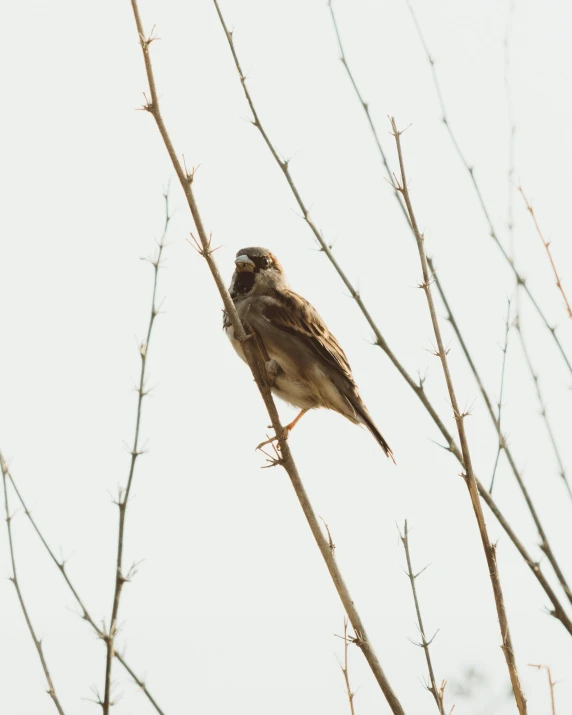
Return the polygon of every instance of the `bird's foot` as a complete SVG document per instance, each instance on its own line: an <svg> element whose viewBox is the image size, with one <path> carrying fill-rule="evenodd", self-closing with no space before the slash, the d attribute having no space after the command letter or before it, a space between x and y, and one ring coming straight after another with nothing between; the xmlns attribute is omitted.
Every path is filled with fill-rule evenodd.
<svg viewBox="0 0 572 715"><path fill-rule="evenodd" d="M261 450L261 448L269 444L273 444L279 442L279 438L275 435L271 437L257 445L256 450ZM290 425L286 425L288 426L283 427L283 438L284 440L288 439L289 434L291 430ZM279 450L279 443L277 446Z"/></svg>
<svg viewBox="0 0 572 715"><path fill-rule="evenodd" d="M293 421L286 425L282 427L283 433L282 437L284 440L288 439L290 433L301 418L308 410L304 408L297 416ZM262 447L268 444L280 441L276 434L275 436L266 440L259 444L256 448L258 451ZM268 362L272 362L279 366L277 368L281 369L279 365L275 361L271 360L266 363L268 367Z"/></svg>

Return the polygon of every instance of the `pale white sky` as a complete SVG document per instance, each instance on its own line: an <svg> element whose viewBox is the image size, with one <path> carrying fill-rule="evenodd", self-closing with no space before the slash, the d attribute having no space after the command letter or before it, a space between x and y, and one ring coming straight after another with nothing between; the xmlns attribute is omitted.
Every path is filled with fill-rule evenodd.
<svg viewBox="0 0 572 715"><path fill-rule="evenodd" d="M0 446L47 539L69 559L69 572L97 620L110 618L118 515L111 499L127 477L136 401L131 387L140 367L137 346L147 327L152 271L138 258L151 253L163 221L162 189L170 182L174 216L158 293L166 300L150 347L149 384L157 387L144 406L142 433L150 451L138 464L127 527L126 562L141 561L138 574L122 595L120 642L166 714L341 715L350 712L337 659L342 656L342 609L284 472L265 469L255 449L269 422L246 367L237 359L221 329L221 303L205 264L185 241L193 225L153 121L137 109L147 86L129 2L103 1L91 6L58 0L13 4L3 12L3 90L1 254ZM369 435L333 413L317 412L303 418L290 443L314 506L333 531L337 557L390 681L409 715L437 712L422 684L426 671L422 652L408 641L418 636L396 523L409 519L414 565L432 564L418 583L427 631L440 629L432 649L437 678L448 680L446 703L460 715L514 714L486 566L467 492L455 461L431 441L440 438L421 405L371 338L368 326L298 215L287 186L253 126L213 3L141 2L144 26L158 25L153 55L164 115L178 151L197 166L196 195L223 273L230 279L236 249L263 244L279 255L294 288L316 305L347 352L366 404L397 455L394 468ZM326 2L239 0L222 5L262 119L281 152L294 158L291 171L318 224L393 348L411 374L428 370L427 391L450 428L454 428L440 367L429 351L433 342L416 249L384 176L367 124L343 71ZM506 301L515 291L510 273L492 241L469 181L445 133L427 63L404 1L338 0L336 7L348 57L392 162L396 159L386 115L405 125L404 150L417 217L488 389L498 400ZM564 1L543 4L516 0L511 46L511 77L516 123L516 174L532 199L568 287L572 292L572 246L569 234L572 6ZM498 233L507 245L508 124L504 85L503 45L509 2L414 2L437 65L451 121L477 175ZM78 615L71 596L20 512L13 522L21 584L67 715L93 714L91 686L103 687L104 649ZM488 510L491 538L495 539L518 665L532 715L550 712L546 677L526 664L543 663L552 666L559 715L572 711L572 641L561 625L543 613L547 600ZM572 579L570 500L560 483L515 332L509 343L503 418L510 441L562 566ZM0 711L9 715L36 715L55 712L12 586L5 531L0 534ZM572 471L570 376L528 303L522 300L522 320L566 465ZM514 199L518 263L572 355L572 322L567 320L543 250L518 197ZM443 324L460 403L475 405L467 427L477 473L488 484L496 452L496 436L448 324ZM535 529L503 458L494 492L500 506L529 549L540 559ZM358 715L390 712L360 653L352 648L350 665ZM140 715L154 711L116 664L117 715ZM485 678L469 699L453 691L471 667ZM295 413L280 403L284 420Z"/></svg>

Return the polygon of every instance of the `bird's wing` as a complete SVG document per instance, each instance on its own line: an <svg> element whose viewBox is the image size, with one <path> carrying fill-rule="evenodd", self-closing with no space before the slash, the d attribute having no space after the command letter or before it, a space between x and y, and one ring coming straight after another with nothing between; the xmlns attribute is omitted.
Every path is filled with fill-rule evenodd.
<svg viewBox="0 0 572 715"><path fill-rule="evenodd" d="M274 300L268 302L262 312L264 318L274 326L305 341L316 354L338 370L354 385L350 366L347 357L334 336L330 332L321 317L312 305L302 297L292 291L280 291Z"/></svg>

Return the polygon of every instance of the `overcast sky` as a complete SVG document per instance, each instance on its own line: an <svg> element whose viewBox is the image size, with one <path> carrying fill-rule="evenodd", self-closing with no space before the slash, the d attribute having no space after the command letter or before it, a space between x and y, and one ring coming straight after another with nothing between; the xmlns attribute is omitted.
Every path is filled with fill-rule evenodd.
<svg viewBox="0 0 572 715"><path fill-rule="evenodd" d="M0 367L0 446L49 543L68 560L68 570L95 618L110 620L118 517L112 502L127 477L135 419L138 343L146 335L153 270L138 258L152 254L165 217L162 193L169 183L173 216L158 289L164 312L157 320L148 363L152 395L145 401L141 435L149 452L139 460L127 519L126 563L139 562L138 573L122 594L119 642L166 714L341 715L349 713L341 671L343 610L284 471L261 469L265 459L254 449L268 431L268 417L247 368L236 357L221 329L221 301L204 261L186 243L193 224L152 118L138 109L147 86L129 2L34 1L6 6L0 56L5 104L0 139L3 209L0 215L0 301L2 312ZM340 566L383 666L408 715L437 712L423 685L426 669L418 635L397 527L409 519L414 566L431 565L417 583L428 634L440 629L432 647L436 677L447 680L446 705L460 715L515 714L485 561L470 501L456 461L434 443L441 437L416 397L372 339L371 330L297 212L293 197L250 118L228 47L212 2L146 1L140 7L144 24L162 39L151 47L163 112L177 150L197 170L196 196L223 274L230 280L235 252L244 246L265 245L280 258L293 288L315 304L347 353L365 403L396 454L397 467L387 460L369 433L333 413L313 411L295 429L290 444L316 511L330 524ZM427 373L426 390L450 430L455 430L423 293L417 248L388 185L370 131L342 66L326 1L235 0L222 5L262 120L281 153L292 158L291 171L317 223L396 354L412 375ZM387 116L408 127L402 143L417 217L485 384L498 401L507 300L514 295L514 278L494 243L469 179L446 133L426 59L405 1L338 0L335 6L346 52L391 163L397 166ZM515 176L531 198L568 289L572 293L570 221L572 6L563 0L545 4L516 0L510 39L510 82L516 131ZM510 0L413 0L440 78L450 122L479 182L498 235L507 247L509 127L506 101L504 44ZM105 648L96 639L20 510L12 523L21 585L67 715L96 713L91 687L104 688ZM545 611L548 600L489 511L485 511L492 539L498 541L498 558L516 656L531 715L550 713L547 678L527 664L551 665L559 715L572 711L572 639ZM509 340L503 407L504 427L562 567L572 579L571 501L562 485L514 329ZM12 585L6 531L0 533L0 710L8 715L55 713ZM547 332L523 296L521 320L566 467L572 471L571 377ZM572 333L544 251L519 196L514 197L516 260L570 356ZM450 327L442 321L459 402L473 409L467 425L475 470L489 484L498 441ZM540 559L537 534L505 459L501 456L494 497L523 542ZM359 650L350 648L350 674L357 715L390 712ZM143 715L154 710L117 663L115 715ZM292 407L277 405L285 422L295 416Z"/></svg>

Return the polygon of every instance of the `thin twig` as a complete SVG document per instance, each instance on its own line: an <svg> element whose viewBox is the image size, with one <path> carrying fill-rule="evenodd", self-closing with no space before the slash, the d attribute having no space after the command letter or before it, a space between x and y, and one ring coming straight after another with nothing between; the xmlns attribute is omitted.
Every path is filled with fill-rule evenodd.
<svg viewBox="0 0 572 715"><path fill-rule="evenodd" d="M458 450L455 452L451 435L445 428L441 420L429 402L423 390L422 382L416 384L405 371L385 341L380 335L373 321L369 320L369 313L363 311L374 331L376 336L376 343L383 349L417 395L431 415L447 442L447 450L455 454L462 464L462 458ZM503 248L497 238L472 171L467 165L449 125L435 67L435 62L430 54L416 17L409 0L406 0L422 44L430 64L436 89L443 114L443 121L456 148L463 161L471 173L471 177L488 220L493 237L504 252ZM360 102L365 110L369 124L372 130L391 186L396 189L395 178L390 169L388 161L374 126L366 104L361 96L345 55L332 3L330 1L329 6L340 50L346 70ZM520 485L534 520L537 525L542 536L542 546L543 550L548 543L535 511L533 504L525 490L514 461L510 464ZM562 573L550 549L550 560L569 598L570 592ZM410 228L412 227L402 196L399 191L394 191ZM492 497L479 481L477 482L481 496L491 505ZM517 286L526 286L524 281L514 268L514 263L510 263L514 270ZM326 253L348 286L348 284L330 253ZM557 612L564 616L564 622L571 623L560 606L555 606ZM561 472L568 486L562 462L556 449ZM517 312L519 304L519 293L518 288L516 292ZM553 436L548 426L553 446L556 446ZM498 425L499 439L503 439ZM514 124L511 133L514 142ZM538 570L533 570L536 576L540 576ZM533 562L527 559L527 563L531 566ZM248 91L245 86L245 92L249 98ZM553 332L557 345L559 342ZM518 550L522 552L521 547L517 545ZM516 324L518 327L518 311ZM499 509L495 506L494 511ZM358 305L362 305L358 300ZM467 358L471 361L467 353Z"/></svg>
<svg viewBox="0 0 572 715"><path fill-rule="evenodd" d="M511 85L511 48L510 44L512 33L516 0L510 0L503 47L504 51L504 83L509 133L507 185L507 228L509 236L509 253L511 261L515 264L516 256L516 248L514 238L514 199L515 147L516 127L514 117L513 101ZM515 298L517 302L517 314L518 312L518 290Z"/></svg>
<svg viewBox="0 0 572 715"><path fill-rule="evenodd" d="M509 129L509 153L507 222L509 234L510 257L512 262L516 264L516 245L514 239L514 220L513 216L515 184L514 180L515 162L515 143L516 127L514 116L510 76L510 42L516 5L515 0L510 1L504 43L504 79ZM546 426L550 440L559 468L559 474L563 480L569 495L572 499L572 491L548 417L537 376L533 366L525 343L520 314L520 296L519 283L517 278L515 299L516 307L515 326L518 332L528 370L534 383L540 407L540 411ZM569 597L572 595L569 588L564 586ZM526 204L528 204L526 197L522 194Z"/></svg>
<svg viewBox="0 0 572 715"><path fill-rule="evenodd" d="M154 273L151 308L146 338L140 345L139 351L141 359L140 374L138 389L135 430L128 476L127 484L124 490L120 489L117 504L119 511L118 545L117 550L115 586L109 627L105 637L106 645L106 658L104 696L102 704L103 715L109 715L109 709L113 703L111 699L112 675L112 664L115 651L115 638L117 634L118 613L121 594L124 585L130 578L130 572L124 573L123 568L123 554L127 506L132 486L137 458L142 454L139 444L139 440L143 399L148 393L145 384L147 361L151 336L154 323L159 311L156 303L157 283L161 260L170 220L168 194L165 194L165 219L164 228L155 258L150 261L154 269Z"/></svg>
<svg viewBox="0 0 572 715"><path fill-rule="evenodd" d="M551 242L545 239L537 220L534 210L530 202L524 192L522 186L518 185L518 190L522 197L528 211L533 221L534 225L548 256L552 270L554 274L556 285L563 298L568 315L572 320L572 308L563 287L560 276L550 249L550 244Z"/></svg>
<svg viewBox="0 0 572 715"><path fill-rule="evenodd" d="M389 182L393 189L394 196L398 202L402 211L405 220L409 223L409 217L405 205L399 192L385 152L371 115L368 104L364 99L359 89L347 59L341 37L333 5L333 0L328 0L328 6L333 24L338 46L340 53L340 58L355 93L364 111L369 126L386 173Z"/></svg>
<svg viewBox="0 0 572 715"><path fill-rule="evenodd" d="M510 43L514 19L516 4L515 0L511 0L509 4L508 16L504 41L504 81L507 106L507 115L509 127L509 153L507 219L507 225L509 237L510 258L514 265L516 261L516 245L514 239L514 200L515 184L514 180L515 164L515 146L516 126L514 118L513 104L510 78L511 72ZM514 324L517 329L528 369L534 382L540 406L541 414L545 422L551 443L559 466L559 473L571 498L572 492L547 414L543 398L540 389L537 375L534 370L525 344L520 314L520 296L519 283L517 278L515 295L516 313ZM528 207L526 197L522 194L525 201Z"/></svg>
<svg viewBox="0 0 572 715"><path fill-rule="evenodd" d="M3 456L0 452L0 468L2 473L5 511L10 555L12 570L12 575L10 579L14 585L17 595L25 620L39 657L45 676L48 686L47 691L60 715L64 715L64 711L57 696L44 654L41 640L37 638L21 591L17 575L13 538L12 529L12 516L10 512L7 484L7 479L9 476L9 471Z"/></svg>
<svg viewBox="0 0 572 715"><path fill-rule="evenodd" d="M539 664L529 664L529 667L533 667L539 669L537 670L545 669L547 673L548 680L550 693L551 703L551 711L552 715L556 715L555 699L554 688L556 684L552 679L550 666Z"/></svg>
<svg viewBox="0 0 572 715"><path fill-rule="evenodd" d="M351 640L353 643L353 638L349 637L347 631L348 621L347 616L344 619L343 635L344 647L344 663L340 665L343 675L350 708L350 715L355 715L354 700L356 692L351 689L349 677L348 662L348 644Z"/></svg>
<svg viewBox="0 0 572 715"><path fill-rule="evenodd" d="M392 117L391 124L396 143L401 179L397 182L399 190L403 196L415 235L422 269L423 281L422 287L426 296L440 359L455 420L462 452L465 471L465 477L478 526L487 562L495 600L505 658L516 702L520 715L527 713L526 700L522 691L513 648L496 557L496 549L490 540L479 496L477 484L473 470L471 457L464 422L465 415L460 410L454 388L431 290L431 278L424 247L424 238L420 233L412 207L407 184L401 145L401 134L398 130L394 119Z"/></svg>
<svg viewBox="0 0 572 715"><path fill-rule="evenodd" d="M447 449L455 453L452 447L453 442L450 435L428 401L423 391L423 387L422 383L416 384L407 374L401 366L385 341L379 339L378 331L376 331L377 343L383 349L406 380L419 397L441 431L447 442ZM431 56L426 45L415 15L410 4L408 3L413 19L431 66L436 88L443 113L443 120L460 155L460 150L452 133L446 117L445 107L437 77L434 64L434 60ZM344 64L362 106L367 110L367 106L364 102L359 92L354 78L349 68L340 38L339 31L332 5L329 5L337 37L341 52L344 58ZM395 180L393 175L390 170L388 162L380 141L373 125L372 127L379 151L391 185L395 188ZM411 223L403 202L402 195L398 191L396 194L402 209L405 212L408 224L411 229ZM485 496L486 491L478 481L480 495L490 504L492 497L488 494ZM566 584L565 579L561 578L562 573L554 559L550 560L558 575L560 574L559 579L562 584ZM539 523L531 501L525 493L525 496L535 522ZM517 285L524 285L524 281L515 270ZM368 110L366 112L370 126L373 124ZM556 610L564 616L563 611L559 605ZM514 462L511 465L516 475L517 471ZM558 461L561 466L561 474L564 474L561 460ZM571 592L566 586L565 589L568 596ZM539 570L534 570L535 575L539 576ZM543 545L547 544L547 540L543 537ZM527 562L530 567L533 562L527 559ZM474 177L471 171L472 182L475 183ZM569 624L569 619L565 615L565 619ZM482 204L482 196L478 193ZM518 290L517 292L517 307L518 305ZM517 474L517 479L521 482L520 478ZM522 552L519 546L516 547ZM474 187L478 189L476 183ZM483 209L486 210L483 203ZM496 239L496 233L493 237ZM499 247L502 248L499 241ZM458 457L461 462L463 460ZM553 445L555 444L552 438Z"/></svg>
<svg viewBox="0 0 572 715"><path fill-rule="evenodd" d="M506 361L509 341L509 335L511 324L510 320L511 308L511 300L509 299L506 319L504 344L502 350L503 353L500 384L497 419L499 428L498 433L498 446L494 464L489 492L492 494L496 473L501 452L505 448L506 442L506 438L502 433L501 423L505 376Z"/></svg>
<svg viewBox="0 0 572 715"><path fill-rule="evenodd" d="M509 446L505 439L504 448L507 459L521 491L539 534L541 540L540 547L547 557L568 599L572 603L572 592L557 561L532 499ZM485 388L481 378L447 299L437 271L432 260L428 258L428 264L442 301L447 313L447 318L453 329L482 395L490 417L500 438L501 438L501 428L491 400ZM566 615L560 603L555 602L551 596L555 610L559 615L568 631L572 636L572 630L570 630L571 621ZM540 569L539 565L525 557L526 562L536 575L540 577ZM483 499L488 500L479 484L479 490ZM518 322L514 325L518 329Z"/></svg>
<svg viewBox="0 0 572 715"><path fill-rule="evenodd" d="M193 191L193 173L185 172L172 143L161 113L150 54L150 47L154 36L147 36L144 32L136 0L130 0L144 61L150 96L144 108L153 116L182 187L197 230L202 254L206 261L217 287L234 332L234 337L242 343L244 353L271 420L279 446L279 452L273 463L283 466L289 477L312 532L355 632L356 643L361 649L394 715L403 715L404 711L383 671L367 635L363 624L338 567L335 558L323 533L301 480L274 402L263 372L264 360L256 341L249 340L214 259L210 239L205 231Z"/></svg>
<svg viewBox="0 0 572 715"><path fill-rule="evenodd" d="M332 265L358 306L375 335L375 344L382 349L396 369L419 399L444 438L446 444L445 449L454 455L461 465L463 464L462 454L453 437L426 394L422 380L416 381L407 371L404 366L390 347L361 297L360 293L352 284L335 257L323 234L313 221L289 170L289 163L281 158L280 154L272 143L256 109L237 55L232 32L228 30L217 2L214 3L231 51L246 99L253 115L253 124L259 131L271 154L281 170L287 182L307 224L324 254ZM550 584L542 572L538 564L527 551L483 484L477 480L480 495L487 504L539 583L550 599L554 609L549 613L562 622L567 631L572 635L572 621L567 615Z"/></svg>
<svg viewBox="0 0 572 715"><path fill-rule="evenodd" d="M527 284L526 280L519 272L513 260L499 239L479 185L475 176L474 167L469 164L459 145L450 123L440 86L434 57L430 53L424 36L410 0L405 0L413 20L416 30L430 66L434 84L441 110L441 118L457 154L461 162L469 174L478 201L489 228L489 234L499 249L512 270L518 284L522 287L545 326L551 334L568 370L572 375L572 365L556 333L556 328L550 324Z"/></svg>
<svg viewBox="0 0 572 715"><path fill-rule="evenodd" d="M426 637L416 587L416 579L426 568L415 574L412 567L409 546L409 533L407 521L405 519L403 535L400 531L400 537L404 547L407 565L407 574L409 578L413 595L418 625L421 636L421 641L420 645L424 651L429 673L430 685L426 689L432 694L440 714L445 715L444 696L446 681L442 681L441 687L437 686L432 663L430 651L430 646L435 636L428 641Z"/></svg>
<svg viewBox="0 0 572 715"><path fill-rule="evenodd" d="M526 364L534 384L536 394L539 406L539 412L545 424L547 431L559 469L559 475L563 480L569 496L572 498L572 487L568 478L560 452L548 415L547 406L541 390L538 374L534 368L524 336L520 320L517 320L515 325Z"/></svg>
<svg viewBox="0 0 572 715"><path fill-rule="evenodd" d="M97 635L102 641L106 641L106 634L97 624L89 612L84 601L76 589L71 580L67 570L65 561L57 558L54 552L49 545L31 513L20 491L17 486L11 471L7 470L7 476L19 500L24 512L51 559L57 567L80 608L82 619L89 623ZM143 680L136 676L134 672L125 660L121 654L115 651L114 655L137 684L142 690L159 715L165 715L145 685Z"/></svg>

